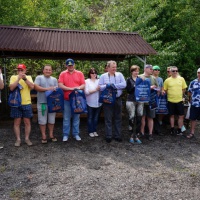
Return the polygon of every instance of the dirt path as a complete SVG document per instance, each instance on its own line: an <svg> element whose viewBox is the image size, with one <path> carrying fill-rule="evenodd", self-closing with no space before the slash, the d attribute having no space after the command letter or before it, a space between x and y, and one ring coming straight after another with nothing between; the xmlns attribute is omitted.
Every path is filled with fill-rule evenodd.
<svg viewBox="0 0 200 200"><path fill-rule="evenodd" d="M174 137L170 136L165 126L163 129L165 136L155 136L152 142L144 139L142 145L133 145L128 142L128 134L126 121L123 122L123 131L124 139L122 143L118 143L113 141L108 145L104 140L104 124L101 120L99 127L100 138L88 138L87 131L86 122L83 118L81 121L81 132L82 142L77 142L71 137L67 143L61 142L62 138L62 124L59 120L56 124L55 133L59 140L57 143L49 143L43 146L40 142L40 135L38 125L33 122L31 139L35 146L28 147L23 143L20 148L13 147L15 140L13 133L11 121L4 122L0 122L0 128L1 142L4 143L4 149L0 149L0 199L5 200L9 199L22 200L20 199L28 200L32 199L37 200L59 200L63 199L78 200L87 200L91 199L98 200L145 199L151 200L160 199L166 200L179 199L199 199L200 195L199 187L200 185L200 138L198 134L196 139L188 140L180 136Z"/></svg>

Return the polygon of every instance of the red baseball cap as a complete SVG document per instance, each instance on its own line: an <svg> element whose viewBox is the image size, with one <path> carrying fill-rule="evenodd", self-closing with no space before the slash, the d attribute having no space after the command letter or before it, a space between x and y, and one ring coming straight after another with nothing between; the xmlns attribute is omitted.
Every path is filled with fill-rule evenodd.
<svg viewBox="0 0 200 200"><path fill-rule="evenodd" d="M26 69L26 66L24 64L18 64L17 69L24 69L22 70Z"/></svg>

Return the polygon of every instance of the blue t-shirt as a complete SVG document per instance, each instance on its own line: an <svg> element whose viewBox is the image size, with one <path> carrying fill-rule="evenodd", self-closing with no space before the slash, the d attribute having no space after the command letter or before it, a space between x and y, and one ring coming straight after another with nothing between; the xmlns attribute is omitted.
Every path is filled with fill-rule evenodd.
<svg viewBox="0 0 200 200"><path fill-rule="evenodd" d="M192 99L191 104L192 105L196 107L200 107L200 81L197 79L196 79L191 82L190 83L188 91L192 94L191 95Z"/></svg>

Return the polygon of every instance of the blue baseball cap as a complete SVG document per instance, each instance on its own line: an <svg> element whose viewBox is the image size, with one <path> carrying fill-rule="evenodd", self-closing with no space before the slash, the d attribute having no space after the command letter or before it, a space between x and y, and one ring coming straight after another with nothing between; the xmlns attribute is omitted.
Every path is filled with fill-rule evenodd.
<svg viewBox="0 0 200 200"><path fill-rule="evenodd" d="M69 59L66 60L66 65L69 66L73 66L75 64L74 60L69 58Z"/></svg>

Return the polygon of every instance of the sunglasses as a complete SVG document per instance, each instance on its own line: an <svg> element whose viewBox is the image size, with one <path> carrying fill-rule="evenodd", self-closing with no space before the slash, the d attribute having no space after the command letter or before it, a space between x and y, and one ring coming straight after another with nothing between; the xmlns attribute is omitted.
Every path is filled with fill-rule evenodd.
<svg viewBox="0 0 200 200"><path fill-rule="evenodd" d="M161 71L159 69L155 69L154 71Z"/></svg>
<svg viewBox="0 0 200 200"><path fill-rule="evenodd" d="M92 72L89 74L96 74L98 73Z"/></svg>
<svg viewBox="0 0 200 200"><path fill-rule="evenodd" d="M172 72L178 72L178 70L172 70Z"/></svg>
<svg viewBox="0 0 200 200"><path fill-rule="evenodd" d="M17 69L17 71L24 71L21 69Z"/></svg>

